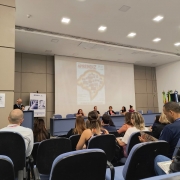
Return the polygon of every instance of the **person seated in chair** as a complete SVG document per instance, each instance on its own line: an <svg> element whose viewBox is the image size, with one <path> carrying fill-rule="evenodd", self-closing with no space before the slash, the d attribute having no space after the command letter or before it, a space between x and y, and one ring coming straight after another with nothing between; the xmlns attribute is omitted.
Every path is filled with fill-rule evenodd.
<svg viewBox="0 0 180 180"><path fill-rule="evenodd" d="M163 129L160 135L159 140L163 140L168 142L170 147L169 150L168 157L171 158L172 158L173 153L175 149L176 145L180 138L180 107L178 103L176 102L167 102L163 107L163 111L166 116L166 117L171 124L166 125ZM139 139L141 142L145 142L146 140L142 137L144 136L140 136Z"/></svg>
<svg viewBox="0 0 180 180"><path fill-rule="evenodd" d="M132 105L130 105L129 113L130 112L135 112L135 110L134 110Z"/></svg>
<svg viewBox="0 0 180 180"><path fill-rule="evenodd" d="M132 113L128 112L125 114L125 122L123 126L118 130L116 131L120 134L125 133L126 132L128 128L133 127L133 125L131 121L131 119Z"/></svg>
<svg viewBox="0 0 180 180"><path fill-rule="evenodd" d="M87 147L88 143L88 142L91 138L92 137L96 135L101 135L102 133L107 134L108 134L108 131L106 130L101 129L101 124L99 120L99 117L97 113L98 112L92 111L88 113L88 127L86 127L87 129L82 132L84 133L82 133L78 143L76 147L76 150L80 150L86 147Z"/></svg>
<svg viewBox="0 0 180 180"><path fill-rule="evenodd" d="M85 115L82 109L79 109L76 115L76 117L81 116L85 116Z"/></svg>
<svg viewBox="0 0 180 180"><path fill-rule="evenodd" d="M114 113L112 106L109 106L109 111L107 111L107 114L110 115L115 115L116 113L115 111Z"/></svg>
<svg viewBox="0 0 180 180"><path fill-rule="evenodd" d="M31 129L23 127L21 125L24 119L23 118L23 112L19 109L15 109L11 111L8 118L9 125L7 127L0 129L1 133L3 131L13 132L16 132L20 134L22 134L20 135L24 138L26 149L26 157L29 157L31 154L33 147L34 141L33 137L33 133Z"/></svg>
<svg viewBox="0 0 180 180"><path fill-rule="evenodd" d="M111 132L116 132L116 127L114 126L110 126L110 119L111 119L109 115L105 114L102 116L102 127L108 131Z"/></svg>
<svg viewBox="0 0 180 180"><path fill-rule="evenodd" d="M94 112L95 110L98 114L99 116L100 114L101 113L97 110L97 106L94 106Z"/></svg>
<svg viewBox="0 0 180 180"><path fill-rule="evenodd" d="M37 119L34 123L33 134L34 132L34 142L40 142L47 139L50 139L50 134L47 130L45 126L45 123L43 119Z"/></svg>
<svg viewBox="0 0 180 180"><path fill-rule="evenodd" d="M124 105L120 111L120 113L121 115L125 115L126 113L126 107Z"/></svg>
<svg viewBox="0 0 180 180"><path fill-rule="evenodd" d="M75 128L72 128L67 134L67 138L68 138L73 135L77 135L75 134L81 135L86 128L85 124L84 119L82 116L78 116L77 118L76 116Z"/></svg>
<svg viewBox="0 0 180 180"><path fill-rule="evenodd" d="M129 127L126 132L124 136L123 138L122 136L122 139L117 138L117 141L119 145L123 147L124 151L124 156L127 157L126 152L126 146L132 133L136 132L145 131L149 131L149 129L145 127L144 119L142 115L140 113L136 112L135 112L131 114L131 122L133 126L134 127Z"/></svg>

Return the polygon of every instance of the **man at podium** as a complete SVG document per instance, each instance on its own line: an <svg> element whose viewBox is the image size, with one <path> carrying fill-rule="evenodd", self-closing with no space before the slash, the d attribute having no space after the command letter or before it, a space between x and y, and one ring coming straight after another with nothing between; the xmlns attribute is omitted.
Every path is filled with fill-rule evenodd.
<svg viewBox="0 0 180 180"><path fill-rule="evenodd" d="M22 105L23 107L22 103L22 99L20 98L18 99L17 100L15 105L14 103L14 108L12 109L22 109Z"/></svg>

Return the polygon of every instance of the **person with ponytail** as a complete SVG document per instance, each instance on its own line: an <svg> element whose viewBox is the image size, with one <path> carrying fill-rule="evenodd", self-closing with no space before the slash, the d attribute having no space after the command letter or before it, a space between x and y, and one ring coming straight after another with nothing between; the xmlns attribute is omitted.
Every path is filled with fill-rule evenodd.
<svg viewBox="0 0 180 180"><path fill-rule="evenodd" d="M50 135L47 130L45 126L45 123L43 119L37 119L34 123L33 134L34 132L34 142L40 142L47 139L50 139Z"/></svg>
<svg viewBox="0 0 180 180"><path fill-rule="evenodd" d="M99 119L98 113L94 111L92 111L88 113L88 126L87 128L89 129L84 130L76 147L76 150L80 150L86 147L84 146L86 145L87 147L88 142L90 139L92 137L96 135L101 135L102 133L101 123ZM108 131L104 130L103 131L104 134L108 134Z"/></svg>

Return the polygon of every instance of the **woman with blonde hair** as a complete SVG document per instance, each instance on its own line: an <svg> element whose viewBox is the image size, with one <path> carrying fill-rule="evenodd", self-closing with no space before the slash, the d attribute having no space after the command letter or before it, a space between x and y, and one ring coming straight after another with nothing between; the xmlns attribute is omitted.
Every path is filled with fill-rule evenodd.
<svg viewBox="0 0 180 180"><path fill-rule="evenodd" d="M84 118L82 116L78 116L77 118L76 116L75 128L72 128L67 134L67 138L68 138L73 135L77 135L75 134L81 135L86 128L85 125Z"/></svg>
<svg viewBox="0 0 180 180"><path fill-rule="evenodd" d="M162 115L158 118L157 116L151 130L152 132L152 136L158 139L159 139L159 137L164 127L168 124L169 124L169 121L167 119L165 114L163 113L160 114Z"/></svg>
<svg viewBox="0 0 180 180"><path fill-rule="evenodd" d="M123 138L122 136L122 139L117 138L117 141L119 145L123 147L124 151L124 156L126 156L125 151L126 153L126 146L132 133L136 132L145 131L149 131L149 129L145 127L144 119L142 115L141 114L137 112L133 112L131 115L131 122L133 126L134 127L129 127L126 132L124 136Z"/></svg>

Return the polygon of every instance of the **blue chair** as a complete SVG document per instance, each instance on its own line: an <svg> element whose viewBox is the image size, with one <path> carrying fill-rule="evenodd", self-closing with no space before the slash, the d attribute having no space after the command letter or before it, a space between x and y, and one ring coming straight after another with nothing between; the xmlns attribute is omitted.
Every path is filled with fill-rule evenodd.
<svg viewBox="0 0 180 180"><path fill-rule="evenodd" d="M61 119L62 117L63 116L59 114L55 114L54 117L54 118Z"/></svg>
<svg viewBox="0 0 180 180"><path fill-rule="evenodd" d="M107 166L110 168L111 172L111 179L113 180L114 178L114 168L112 164L111 163L115 156L116 143L115 140L116 140L114 135L110 134L106 135L101 135L92 137L89 141L88 146L87 148L90 149L98 148L103 150L106 154L107 158Z"/></svg>
<svg viewBox="0 0 180 180"><path fill-rule="evenodd" d="M75 118L75 115L73 114L68 114L67 113L66 118L73 118L71 117Z"/></svg>
<svg viewBox="0 0 180 180"><path fill-rule="evenodd" d="M117 114L115 115L119 115L120 114L119 111L114 112Z"/></svg>
<svg viewBox="0 0 180 180"><path fill-rule="evenodd" d="M14 169L15 177L18 177L18 180L24 178L26 178L26 151L24 139L20 134L16 132L12 132L2 131L0 133L0 155L4 155L9 157L12 161L14 165Z"/></svg>
<svg viewBox="0 0 180 180"><path fill-rule="evenodd" d="M15 179L14 172L14 167L13 163L9 157L2 155L0 155L0 179L3 180L13 180Z"/></svg>
<svg viewBox="0 0 180 180"><path fill-rule="evenodd" d="M180 178L180 172L178 172L176 173L168 174L157 176L152 177L144 179L142 180L179 180Z"/></svg>
<svg viewBox="0 0 180 180"><path fill-rule="evenodd" d="M152 110L148 110L147 113L149 114L153 113Z"/></svg>
<svg viewBox="0 0 180 180"><path fill-rule="evenodd" d="M148 142L136 144L132 149L130 153L124 166L121 166L115 167L115 180L137 180L150 177L155 176L154 167L154 158L158 155L160 154L167 155L168 153L169 146L167 142L165 141L157 141L155 142ZM107 169L106 174L106 180L110 180L111 178L111 174L109 169Z"/></svg>
<svg viewBox="0 0 180 180"><path fill-rule="evenodd" d="M142 135L140 133L140 132L135 132L131 134L126 147L126 155L128 156L130 152L134 145L139 144L137 143L141 143L139 140L138 136ZM125 157L121 158L120 162L123 164L125 164L125 163L127 159L128 158ZM152 135L152 132L148 131L145 131L145 133Z"/></svg>
<svg viewBox="0 0 180 180"><path fill-rule="evenodd" d="M103 150L97 149L86 149L84 150L74 151L67 153L65 153L59 156L54 160L51 171L49 180L74 180L72 179L81 180L105 180L106 168L106 164L107 160L106 155Z"/></svg>
<svg viewBox="0 0 180 180"><path fill-rule="evenodd" d="M42 141L39 145L36 160L36 166L34 167L34 171L35 179L48 180L49 180L49 176L51 171L52 164L56 157L64 153L72 151L71 150L71 143L69 139L65 138L53 138L55 139L50 139Z"/></svg>
<svg viewBox="0 0 180 180"><path fill-rule="evenodd" d="M136 112L140 112L138 113L143 114L143 110L139 110Z"/></svg>
<svg viewBox="0 0 180 180"><path fill-rule="evenodd" d="M71 141L72 151L75 151L76 149L76 147L81 135L73 135L69 137L70 141Z"/></svg>

